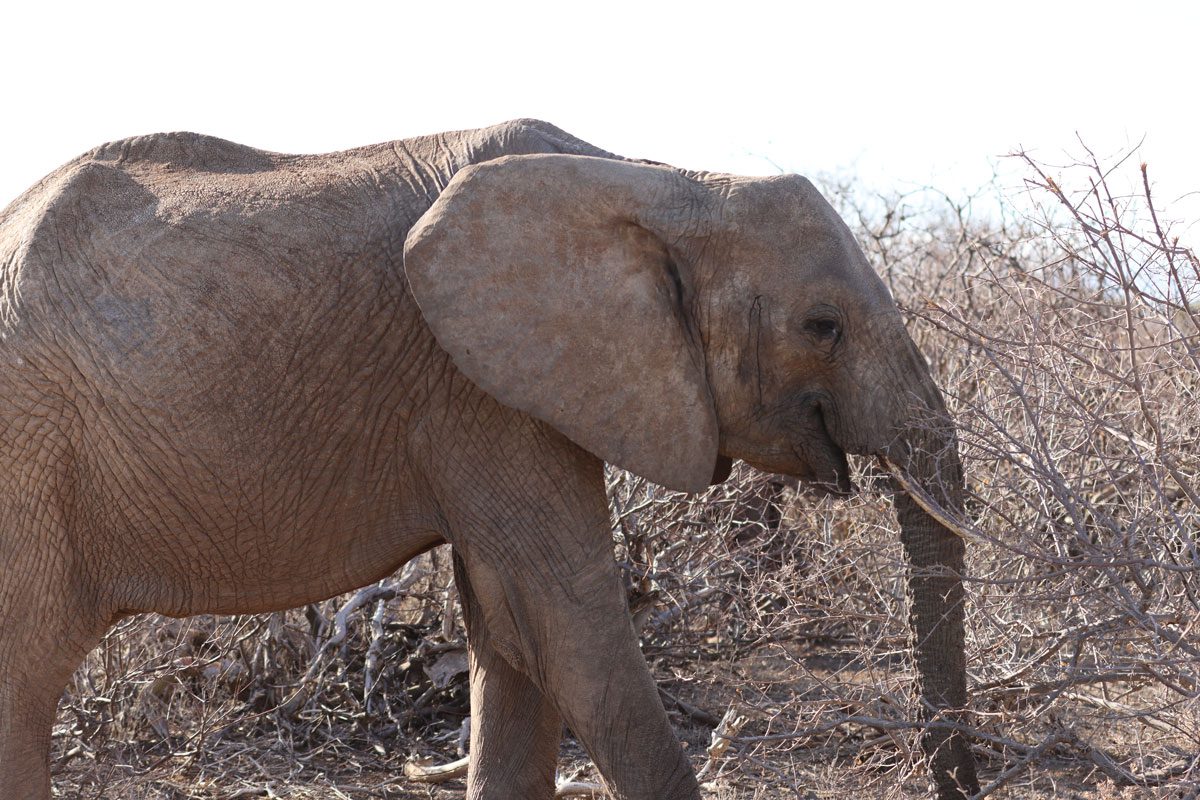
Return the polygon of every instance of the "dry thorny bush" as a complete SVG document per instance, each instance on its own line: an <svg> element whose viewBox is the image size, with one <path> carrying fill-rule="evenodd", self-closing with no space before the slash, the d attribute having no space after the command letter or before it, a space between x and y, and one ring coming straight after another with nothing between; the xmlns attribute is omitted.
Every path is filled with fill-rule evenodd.
<svg viewBox="0 0 1200 800"><path fill-rule="evenodd" d="M1195 797L1200 771L1200 489L1195 406L1200 368L1196 256L1174 240L1134 164L1101 164L1089 156L1083 163L1055 170L1025 157L1026 191L982 220L933 193L880 199L828 188L907 314L956 415L969 481L969 656L975 712L971 726L986 796ZM609 472L615 548L648 660L711 797L921 796L925 787L914 716L901 553L884 481L864 462L857 465L859 493L845 500L818 499L745 468L701 497L669 494L625 472ZM450 760L463 752L468 707L462 634L445 552L436 552L364 591L287 612L253 617L125 620L88 659L63 702L53 748L59 791L84 797L455 797L404 787L403 762L414 753ZM586 770L580 749L568 744L563 763ZM1120 176L1132 172L1137 181L1120 193Z"/></svg>

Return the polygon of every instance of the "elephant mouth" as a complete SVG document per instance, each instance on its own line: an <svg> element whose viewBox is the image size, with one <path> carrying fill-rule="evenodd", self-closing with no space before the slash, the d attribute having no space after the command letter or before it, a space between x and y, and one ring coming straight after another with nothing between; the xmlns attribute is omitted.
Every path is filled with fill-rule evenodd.
<svg viewBox="0 0 1200 800"><path fill-rule="evenodd" d="M762 471L797 478L810 492L819 495L845 496L854 492L846 451L837 444L828 425L824 408L832 407L831 401L821 394L813 393L804 396L784 413L776 416L776 437L765 446L739 448L729 454ZM717 482L722 470L714 470L713 482ZM719 458L718 467L723 465Z"/></svg>
<svg viewBox="0 0 1200 800"><path fill-rule="evenodd" d="M800 435L793 440L792 450L801 466L797 476L819 495L845 496L854 492L846 451L837 445L830 432L821 400L813 400L807 409Z"/></svg>
<svg viewBox="0 0 1200 800"><path fill-rule="evenodd" d="M847 460L845 451L836 444L830 431L826 414L827 398L813 397L807 408L802 435L793 441L792 450L807 469L799 477L817 493L844 497L855 490L850 478L850 464Z"/></svg>
<svg viewBox="0 0 1200 800"><path fill-rule="evenodd" d="M854 485L850 478L849 466L846 452L831 443L829 448L817 460L811 452L802 452L797 449L795 454L806 466L797 475L811 491L820 496L844 497L854 493Z"/></svg>

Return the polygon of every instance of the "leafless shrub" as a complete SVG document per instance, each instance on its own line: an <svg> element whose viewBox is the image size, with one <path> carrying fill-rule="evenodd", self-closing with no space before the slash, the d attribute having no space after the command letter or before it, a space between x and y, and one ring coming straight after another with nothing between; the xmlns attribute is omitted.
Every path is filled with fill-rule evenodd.
<svg viewBox="0 0 1200 800"><path fill-rule="evenodd" d="M1173 239L1145 174L1129 162L1105 165L1089 155L1081 164L1054 170L1020 154L1029 177L1022 195L960 202L932 192L880 198L828 187L898 299L957 416L971 497L969 661L974 689L973 734L986 794L1039 797L1092 788L1102 797L1193 797L1200 778L1200 505L1197 391L1200 387L1196 256ZM857 495L833 501L740 466L731 480L696 498L665 492L626 472L608 473L615 549L647 658L712 798L791 798L816 790L879 798L924 797L898 531L882 478L870 464L857 464ZM413 752L449 760L459 753L467 705L446 555L359 593L279 614L254 617L126 620L88 659L65 698L54 738L59 783L82 797L211 797L254 796L453 797L399 789L403 762Z"/></svg>
<svg viewBox="0 0 1200 800"><path fill-rule="evenodd" d="M1172 237L1154 202L1145 164L1121 190L1127 159L1107 166L1087 152L1082 162L1055 171L1019 153L1028 172L1026 216L978 226L953 206L910 252L906 263L897 263L886 226L866 238L893 273L897 298L953 400L974 499L973 628L976 694L982 745L1007 766L994 785L1029 777L1051 760L1087 767L1080 779L1143 787L1196 786L1200 735L1200 556L1198 552L1197 425L1193 410L1198 382L1196 292L1200 268L1194 254Z"/></svg>
<svg viewBox="0 0 1200 800"><path fill-rule="evenodd" d="M346 596L277 614L173 620L152 615L123 620L85 660L64 698L55 732L54 770L80 797L226 797L230 795L284 786L281 797L328 797L331 784L344 791L371 774L401 776L406 757L425 748L453 750L468 710L464 640L448 599L449 558L426 554L390 578Z"/></svg>

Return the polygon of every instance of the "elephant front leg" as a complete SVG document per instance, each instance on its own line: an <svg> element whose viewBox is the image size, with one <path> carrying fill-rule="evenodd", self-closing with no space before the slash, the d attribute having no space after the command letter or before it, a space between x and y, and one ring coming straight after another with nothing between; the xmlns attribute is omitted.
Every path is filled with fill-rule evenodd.
<svg viewBox="0 0 1200 800"><path fill-rule="evenodd" d="M454 561L455 580L460 594L468 635L470 669L471 707L470 763L468 777L467 800L507 800L512 797L527 800L549 800L555 795L555 775L562 723L550 700L522 673L512 667L495 649L461 561L456 554Z"/></svg>
<svg viewBox="0 0 1200 800"><path fill-rule="evenodd" d="M641 654L624 602L611 555L606 553L586 565L577 564L570 575L561 572L535 577L523 575L524 569L496 569L489 559L463 563L474 598L470 635L477 636L483 616L487 648L472 644L472 714L484 715L472 728L471 797L549 797L543 778L549 757L551 733L543 728L560 714L599 768L613 796L621 800L699 800L695 775L666 716L654 681ZM490 789L492 785L507 786L514 774L537 785L527 794ZM524 737L534 744L528 762L521 763L523 746L515 737ZM548 698L557 715L541 699Z"/></svg>
<svg viewBox="0 0 1200 800"><path fill-rule="evenodd" d="M483 629L490 652L474 651L486 668L471 700L483 697L483 740L491 726L504 730L492 714L504 715L523 704L516 718L526 720L539 691L583 745L617 800L700 800L695 774L669 721L633 630L615 560L602 463L554 432L484 400L479 416L490 424L473 431L462 452L442 443L427 453L445 525L445 536L454 547L471 596L471 636ZM491 772L505 773L485 742L472 781L490 782ZM547 719L549 711L536 711L532 717Z"/></svg>

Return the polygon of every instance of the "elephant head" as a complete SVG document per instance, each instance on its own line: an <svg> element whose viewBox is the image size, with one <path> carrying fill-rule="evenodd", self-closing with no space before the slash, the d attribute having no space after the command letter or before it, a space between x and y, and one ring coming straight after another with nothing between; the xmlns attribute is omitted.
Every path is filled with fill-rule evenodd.
<svg viewBox="0 0 1200 800"><path fill-rule="evenodd" d="M880 455L912 477L913 483L953 513L962 507L962 476L945 407L925 362L906 332L893 300L837 214L809 181L797 176L747 178L581 156L535 155L505 157L461 170L407 237L404 268L425 320L461 372L494 397L551 425L587 451L672 489L698 492L723 472L729 459L847 490L847 453ZM923 698L931 716L966 704L962 594L963 542L900 490L897 507L911 570L912 619ZM934 725L925 740L943 797L978 788L966 740Z"/></svg>

